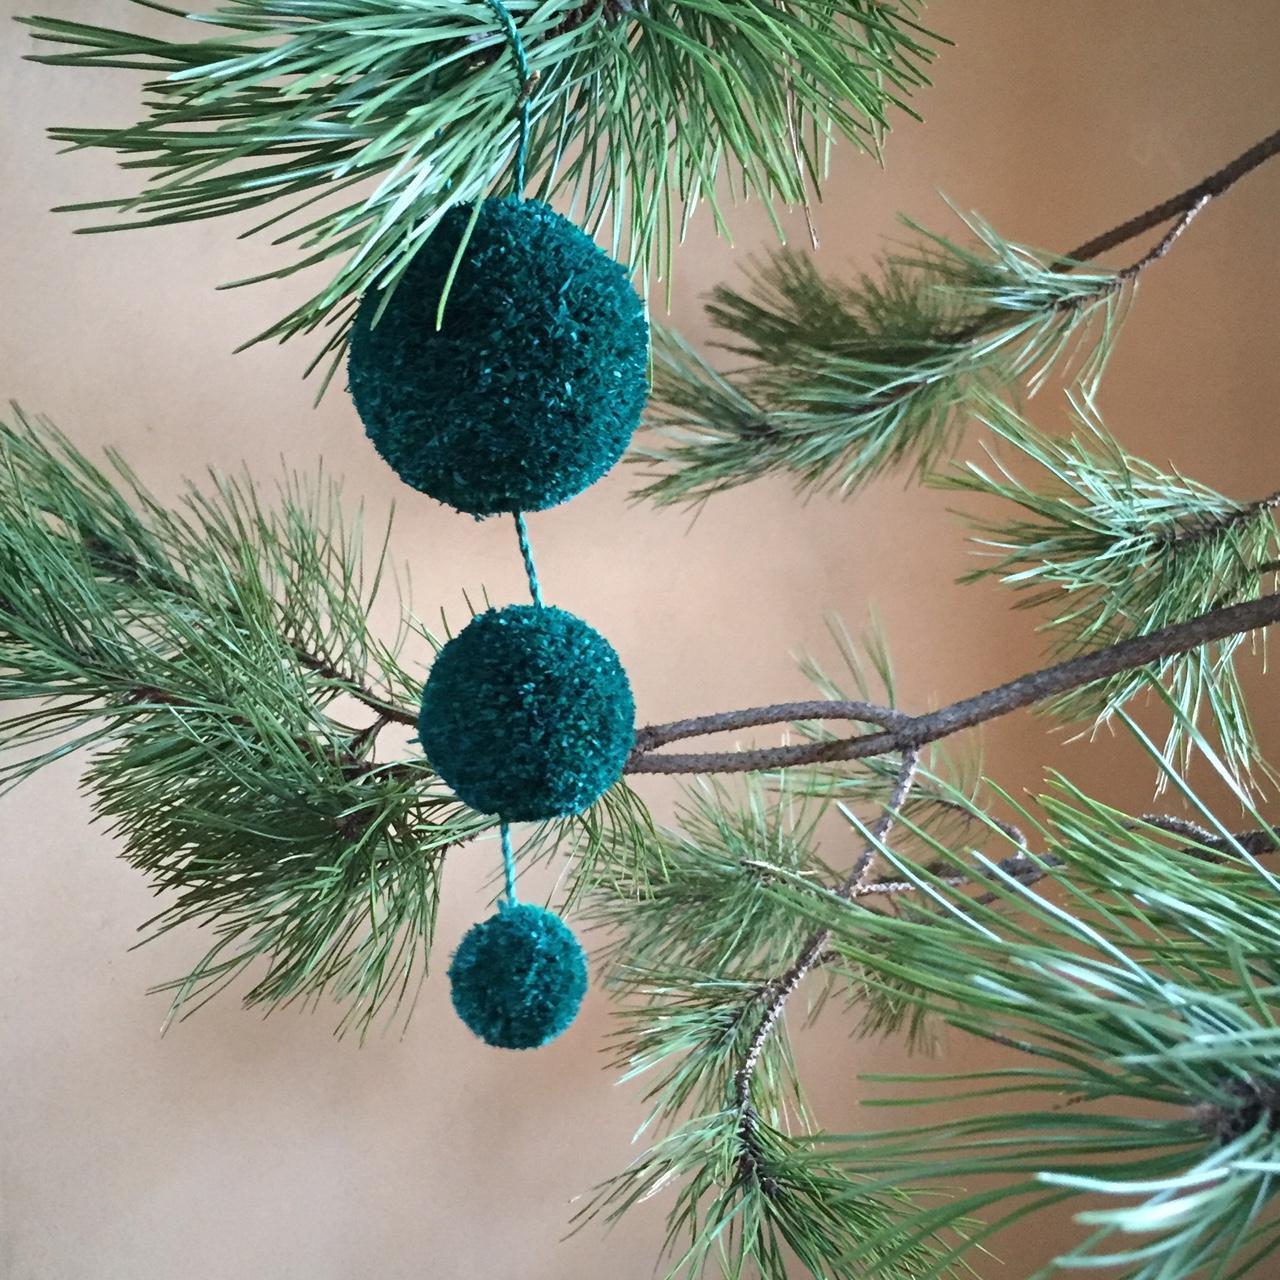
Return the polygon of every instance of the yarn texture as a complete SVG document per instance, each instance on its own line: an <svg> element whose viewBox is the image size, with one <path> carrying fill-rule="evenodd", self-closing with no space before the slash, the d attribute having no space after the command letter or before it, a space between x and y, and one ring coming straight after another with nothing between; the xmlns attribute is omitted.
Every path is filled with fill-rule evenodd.
<svg viewBox="0 0 1280 1280"><path fill-rule="evenodd" d="M635 705L629 682L615 651L599 633L574 615L554 607L512 606L480 614L438 653L423 692L419 721L419 736L433 768L465 803L482 812L496 814L508 821L534 821L577 813L587 808L620 777L634 742Z"/></svg>
<svg viewBox="0 0 1280 1280"><path fill-rule="evenodd" d="M360 301L351 336L348 375L353 401L374 447L407 484L459 510L479 516L543 509L566 501L602 477L622 456L638 424L648 391L648 327L643 305L622 267L578 227L542 202L495 197L484 201L447 297L441 329L436 330L439 301L474 206L460 206L447 212L390 294L373 288Z"/></svg>
<svg viewBox="0 0 1280 1280"><path fill-rule="evenodd" d="M462 1021L485 1042L499 1048L526 1049L542 1046L563 1032L573 1022L588 986L586 957L576 937L558 916L533 904L502 905L498 913L465 933L448 969L453 1004Z"/></svg>

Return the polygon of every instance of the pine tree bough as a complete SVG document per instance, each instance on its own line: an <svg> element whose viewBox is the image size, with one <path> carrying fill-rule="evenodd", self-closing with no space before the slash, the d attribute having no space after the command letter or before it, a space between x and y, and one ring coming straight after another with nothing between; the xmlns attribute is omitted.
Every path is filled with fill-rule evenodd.
<svg viewBox="0 0 1280 1280"><path fill-rule="evenodd" d="M51 135L74 148L100 148L151 174L134 197L85 202L68 210L120 216L91 230L160 225L245 212L262 214L249 234L267 234L296 253L257 279L291 276L304 267L333 263L332 278L312 297L253 340L282 339L334 327L313 363L334 370L344 351L355 298L372 287L392 287L420 243L450 208L498 193L511 182L517 144L511 78L499 64L507 42L488 3L473 0L224 0L209 14L134 0L168 21L148 32L40 16L21 19L51 52L35 55L43 64L148 73L138 119L123 126L58 127ZM566 199L590 232L608 234L639 274L668 278L687 215L706 204L718 230L728 226L723 180L766 201L808 204L824 174L828 148L836 137L867 152L877 150L895 114L913 117L909 96L925 84L939 38L916 21L920 0L847 0L840 4L740 3L736 0L599 0L584 4L550 0L512 6L531 65L530 196Z"/></svg>
<svg viewBox="0 0 1280 1280"><path fill-rule="evenodd" d="M779 704L645 727L637 732L637 748L627 766L627 773L716 773L757 771L856 760L910 747L918 747L1096 681L1198 648L1206 644L1280 622L1280 593L1259 599L1214 610L1198 617L1023 676L931 712L913 716L856 703L812 703ZM888 723L880 732L843 739L791 746L708 753L662 754L653 748L669 742L735 728L818 718L849 719Z"/></svg>
<svg viewBox="0 0 1280 1280"><path fill-rule="evenodd" d="M722 349L747 362L723 374L673 332L659 332L650 433L631 458L652 476L637 492L661 504L695 502L774 472L793 476L798 488L852 492L891 467L908 464L924 476L953 451L975 394L1025 378L1034 390L1054 367L1073 371L1087 391L1097 386L1128 298L1143 272L1166 255L1200 211L1280 151L1278 130L1202 181L1063 255L1039 253L1008 241L975 216L965 219L981 244L977 253L908 221L921 247L886 259L881 281L866 277L852 284L823 279L809 260L784 250L750 274L748 291L720 285L706 308ZM1123 268L1083 270L1087 261L1173 219L1175 224L1149 249Z"/></svg>

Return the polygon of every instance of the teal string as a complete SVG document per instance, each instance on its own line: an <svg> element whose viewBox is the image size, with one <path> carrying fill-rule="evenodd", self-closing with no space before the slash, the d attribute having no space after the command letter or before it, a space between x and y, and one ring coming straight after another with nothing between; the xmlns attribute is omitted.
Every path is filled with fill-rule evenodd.
<svg viewBox="0 0 1280 1280"><path fill-rule="evenodd" d="M517 107L519 124L518 143L515 158L515 190L517 195L522 194L526 184L526 172L531 123L531 92L534 79L528 62L524 45L512 16L502 0L485 0L501 21L514 56L518 78L517 93ZM515 516L518 538L533 601L536 607L542 608L541 592L523 513L516 512ZM509 825L504 820L500 825L500 831L507 903L514 906L517 902L515 884L516 875L514 855Z"/></svg>
<svg viewBox="0 0 1280 1280"><path fill-rule="evenodd" d="M507 905L515 906L517 902L515 884L516 873L514 855L510 830L508 823L504 821L500 823L500 831L505 881L505 893Z"/></svg>
<svg viewBox="0 0 1280 1280"><path fill-rule="evenodd" d="M515 59L518 78L518 99L519 136L515 160L515 185L516 195L522 193L526 184L526 168L531 118L531 93L533 77L527 58L525 48L513 18L502 0L485 0L502 22Z"/></svg>
<svg viewBox="0 0 1280 1280"><path fill-rule="evenodd" d="M523 559L533 602L536 607L543 608L543 603L540 584L533 556L527 528L523 513L517 512L515 518L519 545Z"/></svg>
<svg viewBox="0 0 1280 1280"><path fill-rule="evenodd" d="M530 590L535 607L543 608L540 586L523 513L515 512L515 520L519 544L529 582ZM509 827L505 821L500 824L507 902L511 905L516 905L514 857Z"/></svg>

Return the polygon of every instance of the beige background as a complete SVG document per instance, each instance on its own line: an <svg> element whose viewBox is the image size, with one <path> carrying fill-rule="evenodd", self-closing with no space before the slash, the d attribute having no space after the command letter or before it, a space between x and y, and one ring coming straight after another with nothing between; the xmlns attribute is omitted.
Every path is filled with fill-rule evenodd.
<svg viewBox="0 0 1280 1280"><path fill-rule="evenodd" d="M662 1205L642 1207L609 1237L595 1228L562 1243L572 1197L624 1165L640 1111L637 1089L616 1087L600 1056L609 1021L597 992L571 1034L539 1054L511 1056L483 1049L450 1016L442 980L430 982L409 1033L358 1046L331 1038L332 1017L246 1014L225 998L161 1039L162 999L143 994L202 950L194 932L132 953L133 930L152 910L146 888L87 819L70 764L4 801L0 889L0 1276L8 1280L215 1280L244 1275L276 1280L649 1277L662 1227ZM284 293L269 287L215 295L213 286L278 260L264 244L236 244L226 223L103 238L76 237L49 206L131 189L102 156L56 157L44 125L130 119L136 90L129 76L44 69L23 62L28 35L0 25L1 393L54 417L83 445L118 445L162 491L208 464L272 475L281 462L307 467L320 455L375 505L400 501L398 553L412 562L418 606L461 613L463 588L514 599L521 585L507 526L480 526L403 492L370 450L343 394L311 410L312 387L299 381L306 345L229 353L282 309ZM841 152L820 219L826 268L867 267L899 210L945 228L939 190L1024 242L1066 248L1194 180L1275 127L1280 113L1280 6L1272 0L1053 3L1049 0L944 0L928 16L958 44L937 63L935 87L919 99L928 123L894 133L885 170ZM648 720L801 695L790 653L824 648L824 614L836 610L857 628L878 608L894 643L906 704L918 708L981 688L1037 664L1031 618L1008 615L997 591L954 587L967 555L944 496L885 481L853 502L794 500L785 483L761 483L711 504L698 521L627 504L627 477L619 475L532 524L549 597L589 618L617 644ZM1280 168L1273 167L1215 206L1147 281L1109 376L1102 407L1126 444L1245 499L1280 485L1280 362L1275 358ZM1143 805L1151 779L1126 743L1065 749L1024 716L986 734L989 771L1013 788L1035 785L1038 762L1051 760L1112 801ZM857 1072L895 1064L894 1049L850 1042L836 1021L803 1045L810 1081L828 1126L856 1124ZM710 239L704 217L678 267L675 319L697 332L699 295L766 240L760 211L746 209L736 250ZM488 851L453 861L439 943L445 952L482 908ZM986 1270L1017 1280L1067 1229L1049 1223ZM69 17L143 21L120 0L43 0L43 10ZM1264 735L1275 744L1278 717L1260 702ZM1045 397L1040 420L1060 422L1058 401ZM3 18L29 7L2 0Z"/></svg>

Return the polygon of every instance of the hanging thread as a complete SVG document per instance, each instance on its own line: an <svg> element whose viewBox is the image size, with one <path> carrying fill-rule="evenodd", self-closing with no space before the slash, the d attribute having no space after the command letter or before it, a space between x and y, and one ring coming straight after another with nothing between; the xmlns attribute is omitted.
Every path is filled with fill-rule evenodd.
<svg viewBox="0 0 1280 1280"><path fill-rule="evenodd" d="M531 92L535 79L528 63L524 46L513 18L502 0L486 0L487 4L497 15L503 24L508 42L512 49L518 76L518 94L517 105L519 124L518 144L515 159L515 194L522 193L526 184L526 168L531 118Z"/></svg>
<svg viewBox="0 0 1280 1280"><path fill-rule="evenodd" d="M517 512L515 518L518 540L530 589L532 601L536 607L543 608L543 603L540 584L533 556L526 523L523 513Z"/></svg>
<svg viewBox="0 0 1280 1280"><path fill-rule="evenodd" d="M505 882L505 894L507 904L514 907L517 903L515 885L516 873L513 847L509 824L504 820L500 825L500 832Z"/></svg>

